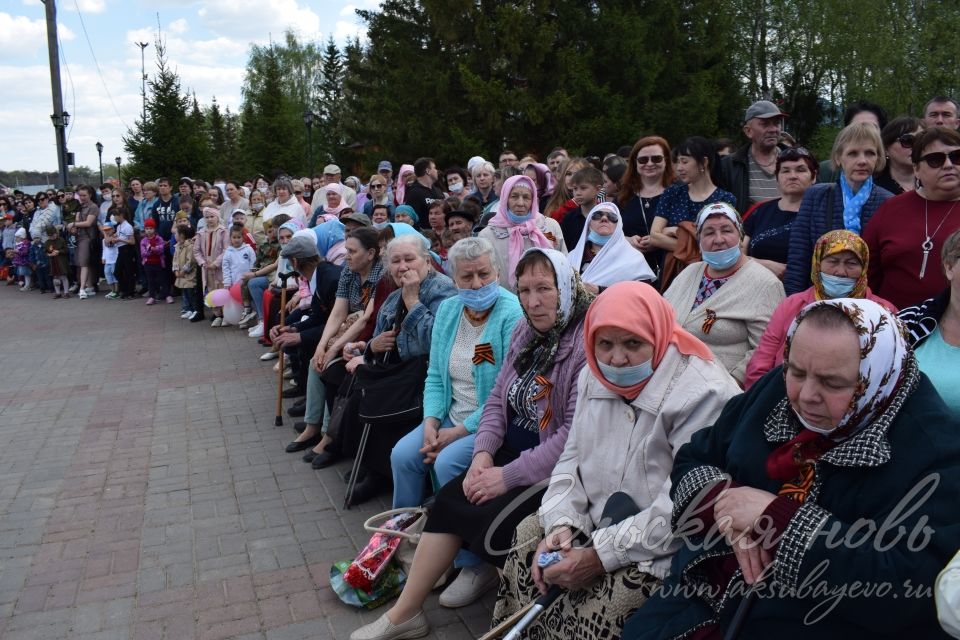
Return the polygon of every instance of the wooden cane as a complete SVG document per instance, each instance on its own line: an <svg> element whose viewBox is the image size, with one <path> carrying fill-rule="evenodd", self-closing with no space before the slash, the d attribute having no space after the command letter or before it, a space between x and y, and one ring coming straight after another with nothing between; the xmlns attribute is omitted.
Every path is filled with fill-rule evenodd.
<svg viewBox="0 0 960 640"><path fill-rule="evenodd" d="M500 638L507 632L535 606L536 600L530 602L515 612L495 627L479 638L479 640L496 640Z"/></svg>
<svg viewBox="0 0 960 640"><path fill-rule="evenodd" d="M275 426L283 426L282 411L282 398L285 355L283 349L279 348L277 387ZM286 288L286 278L282 278L281 283L281 302L279 322L278 328L282 329L285 322L285 313L287 289ZM277 348L275 344L273 348Z"/></svg>

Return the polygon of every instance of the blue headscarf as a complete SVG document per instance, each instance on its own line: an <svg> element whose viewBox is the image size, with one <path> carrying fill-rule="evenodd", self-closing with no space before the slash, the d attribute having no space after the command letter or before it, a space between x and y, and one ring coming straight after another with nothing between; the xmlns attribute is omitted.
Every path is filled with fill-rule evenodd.
<svg viewBox="0 0 960 640"><path fill-rule="evenodd" d="M403 204L396 207L394 211L394 218L399 214L404 213L410 216L414 223L418 225L419 221L418 215L412 206Z"/></svg>
<svg viewBox="0 0 960 640"><path fill-rule="evenodd" d="M420 238L426 248L430 253L437 265L441 264L440 256L435 253L431 250L431 242L416 229L407 223L402 223L392 222L388 224L393 230L395 238L403 235L415 234ZM408 205L400 205L404 207Z"/></svg>
<svg viewBox="0 0 960 640"><path fill-rule="evenodd" d="M318 251L321 256L325 257L331 248L337 244L345 240L345 226L338 220L329 220L313 228L316 238Z"/></svg>

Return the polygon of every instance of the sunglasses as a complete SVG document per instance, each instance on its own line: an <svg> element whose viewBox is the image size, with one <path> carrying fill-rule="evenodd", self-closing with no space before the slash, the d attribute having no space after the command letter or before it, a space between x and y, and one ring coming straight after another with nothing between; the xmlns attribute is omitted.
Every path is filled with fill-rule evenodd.
<svg viewBox="0 0 960 640"><path fill-rule="evenodd" d="M781 151L778 155L778 159L783 160L793 160L803 158L812 158L813 156L811 152L804 147L798 147L789 147Z"/></svg>
<svg viewBox="0 0 960 640"><path fill-rule="evenodd" d="M651 156L638 156L636 159L637 164L641 165L645 165L649 162L653 164L658 164L662 163L664 159L664 155L655 155Z"/></svg>
<svg viewBox="0 0 960 640"><path fill-rule="evenodd" d="M385 188L386 184L375 183L370 184L370 189L376 189Z"/></svg>
<svg viewBox="0 0 960 640"><path fill-rule="evenodd" d="M946 160L948 157L952 165L956 166L960 166L960 149L957 149L950 152L934 152L926 154L920 158L920 162L925 162L931 169L938 169L944 166Z"/></svg>
<svg viewBox="0 0 960 640"><path fill-rule="evenodd" d="M916 138L915 134L911 133L900 135L897 140L903 148L912 148L913 145Z"/></svg>
<svg viewBox="0 0 960 640"><path fill-rule="evenodd" d="M595 221L599 221L606 216L606 219L612 223L616 224L619 220L619 216L615 213L604 210L600 210L602 211L597 211L591 214L591 220Z"/></svg>

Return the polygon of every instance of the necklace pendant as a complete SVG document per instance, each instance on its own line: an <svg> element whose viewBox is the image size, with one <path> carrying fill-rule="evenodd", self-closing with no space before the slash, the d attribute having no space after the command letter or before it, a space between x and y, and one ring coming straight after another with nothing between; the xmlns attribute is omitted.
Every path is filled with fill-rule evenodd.
<svg viewBox="0 0 960 640"><path fill-rule="evenodd" d="M922 279L924 278L926 266L927 266L928 258L930 250L925 248L923 254L922 262L919 274L919 278Z"/></svg>

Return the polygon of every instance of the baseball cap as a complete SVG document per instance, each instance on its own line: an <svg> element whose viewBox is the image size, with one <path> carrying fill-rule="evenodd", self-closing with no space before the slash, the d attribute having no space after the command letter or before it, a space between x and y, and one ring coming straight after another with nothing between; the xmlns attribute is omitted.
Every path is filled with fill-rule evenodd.
<svg viewBox="0 0 960 640"><path fill-rule="evenodd" d="M744 124L750 120L756 118L788 117L787 113L782 111L771 101L762 100L753 103L746 111L744 120Z"/></svg>
<svg viewBox="0 0 960 640"><path fill-rule="evenodd" d="M393 170L391 161L384 160L379 162L377 170L378 172L383 171L391 171Z"/></svg>
<svg viewBox="0 0 960 640"><path fill-rule="evenodd" d="M341 169L337 165L333 164L329 164L324 167L323 172L326 175L337 175L341 174Z"/></svg>
<svg viewBox="0 0 960 640"><path fill-rule="evenodd" d="M316 241L316 237L311 238L306 235L301 235L295 234L287 243L281 251L281 257L286 258L301 259L319 256Z"/></svg>
<svg viewBox="0 0 960 640"><path fill-rule="evenodd" d="M354 212L339 218L341 222L352 221L360 224L364 226L371 226L371 222L370 218L366 214L358 212Z"/></svg>

